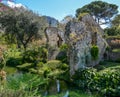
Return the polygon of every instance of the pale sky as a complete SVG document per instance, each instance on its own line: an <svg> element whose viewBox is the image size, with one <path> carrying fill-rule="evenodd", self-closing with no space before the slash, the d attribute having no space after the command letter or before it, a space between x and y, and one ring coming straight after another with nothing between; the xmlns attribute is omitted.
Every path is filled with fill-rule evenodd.
<svg viewBox="0 0 120 97"><path fill-rule="evenodd" d="M40 15L44 15L53 17L59 20L59 21L63 19L64 17L68 15L73 15L74 17L76 9L80 8L85 5L93 1L98 1L96 0L14 0L15 4L16 5L12 4L8 4L14 6L19 6L24 5L28 7L30 9L40 14ZM113 4L117 4L116 5L120 6L120 0L100 0L103 1ZM119 11L120 11L120 7L119 6Z"/></svg>

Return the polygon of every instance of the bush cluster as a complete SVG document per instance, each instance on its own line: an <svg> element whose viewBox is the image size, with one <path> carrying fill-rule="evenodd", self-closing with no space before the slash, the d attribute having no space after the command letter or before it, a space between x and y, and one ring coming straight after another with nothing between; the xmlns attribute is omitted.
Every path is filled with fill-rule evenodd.
<svg viewBox="0 0 120 97"><path fill-rule="evenodd" d="M40 64L37 64L41 66L38 67L38 73L43 75L45 78L48 77L54 79L58 78L61 74L65 73L68 69L68 65L64 63L60 62L62 61L56 60L51 60L49 61L45 64L38 63Z"/></svg>
<svg viewBox="0 0 120 97"><path fill-rule="evenodd" d="M26 51L22 54L23 58L23 61L26 62L34 62L39 61L46 62L47 60L47 49L44 47L38 47L40 48L32 49Z"/></svg>
<svg viewBox="0 0 120 97"><path fill-rule="evenodd" d="M73 76L73 79L75 80L73 80L75 84L79 86L79 88L86 90L90 90L92 93L97 92L99 92L97 93L101 95L99 96L106 97L119 97L120 95L120 72L116 70L117 71L111 72L107 71L102 73L97 72L96 69L88 68L89 69L84 69L77 71L75 76Z"/></svg>

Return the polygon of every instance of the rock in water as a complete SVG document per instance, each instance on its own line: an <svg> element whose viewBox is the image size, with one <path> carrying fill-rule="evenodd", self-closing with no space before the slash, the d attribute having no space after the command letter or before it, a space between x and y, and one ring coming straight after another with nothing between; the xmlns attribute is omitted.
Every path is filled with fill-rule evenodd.
<svg viewBox="0 0 120 97"><path fill-rule="evenodd" d="M65 95L62 97L69 97L69 91L67 91Z"/></svg>

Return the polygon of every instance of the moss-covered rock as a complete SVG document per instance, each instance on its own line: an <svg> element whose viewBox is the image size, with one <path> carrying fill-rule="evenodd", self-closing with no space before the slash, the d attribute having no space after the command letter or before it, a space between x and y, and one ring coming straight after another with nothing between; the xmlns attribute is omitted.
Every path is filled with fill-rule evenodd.
<svg viewBox="0 0 120 97"><path fill-rule="evenodd" d="M58 89L57 86L57 81L59 80L50 80L48 87L48 93L51 94L55 94L59 93L57 89ZM68 88L67 89L67 84L63 81L59 81L60 86L59 89L60 87L60 92L65 92Z"/></svg>

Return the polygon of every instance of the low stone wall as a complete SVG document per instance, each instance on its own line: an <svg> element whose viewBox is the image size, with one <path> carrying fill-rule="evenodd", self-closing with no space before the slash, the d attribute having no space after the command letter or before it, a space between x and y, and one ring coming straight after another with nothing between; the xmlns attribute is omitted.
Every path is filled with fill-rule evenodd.
<svg viewBox="0 0 120 97"><path fill-rule="evenodd" d="M108 39L107 37L107 42L112 49L115 48L120 48L120 37L109 37Z"/></svg>
<svg viewBox="0 0 120 97"><path fill-rule="evenodd" d="M120 52L110 52L108 55L109 60L116 61L120 61Z"/></svg>

